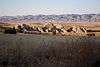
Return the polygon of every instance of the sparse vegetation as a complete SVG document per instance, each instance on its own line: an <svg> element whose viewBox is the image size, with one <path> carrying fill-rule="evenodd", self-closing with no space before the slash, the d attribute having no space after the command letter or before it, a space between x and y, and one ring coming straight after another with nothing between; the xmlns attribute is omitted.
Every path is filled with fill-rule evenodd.
<svg viewBox="0 0 100 67"><path fill-rule="evenodd" d="M0 65L2 66L7 65L8 67L10 66L14 67L18 66L25 67L25 66L30 67L99 67L100 65L100 37L85 37L67 36L63 36L43 35L38 35L30 34L32 35L26 34L15 35L7 34L0 34Z"/></svg>

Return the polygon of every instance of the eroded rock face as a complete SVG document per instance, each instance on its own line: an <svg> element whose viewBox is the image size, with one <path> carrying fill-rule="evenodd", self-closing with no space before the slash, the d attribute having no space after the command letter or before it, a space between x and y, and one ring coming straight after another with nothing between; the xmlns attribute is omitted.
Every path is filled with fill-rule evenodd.
<svg viewBox="0 0 100 67"><path fill-rule="evenodd" d="M10 66L17 67L15 66L26 67L45 67L96 67L100 66L100 38L98 37L80 37L64 36L52 36L44 35L46 36L40 35L12 35L0 34L0 65L3 66Z"/></svg>

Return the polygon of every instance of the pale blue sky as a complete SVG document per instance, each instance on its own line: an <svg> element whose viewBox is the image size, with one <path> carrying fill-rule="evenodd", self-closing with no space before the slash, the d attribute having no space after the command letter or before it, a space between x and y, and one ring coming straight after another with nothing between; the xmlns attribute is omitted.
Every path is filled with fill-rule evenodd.
<svg viewBox="0 0 100 67"><path fill-rule="evenodd" d="M100 13L100 0L0 0L0 16L8 15L12 16L10 15L32 15L43 14L47 14L45 15L50 14L78 14L93 13Z"/></svg>

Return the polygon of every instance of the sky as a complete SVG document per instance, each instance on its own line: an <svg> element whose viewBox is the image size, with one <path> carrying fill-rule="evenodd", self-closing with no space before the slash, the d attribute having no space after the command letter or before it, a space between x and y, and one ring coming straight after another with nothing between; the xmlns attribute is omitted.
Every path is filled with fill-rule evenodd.
<svg viewBox="0 0 100 67"><path fill-rule="evenodd" d="M43 14L47 15L56 14L56 15L63 14L89 14L93 13L97 14L95 13L100 13L100 0L0 0L0 16L6 16L4 15L8 16L23 15L34 15Z"/></svg>

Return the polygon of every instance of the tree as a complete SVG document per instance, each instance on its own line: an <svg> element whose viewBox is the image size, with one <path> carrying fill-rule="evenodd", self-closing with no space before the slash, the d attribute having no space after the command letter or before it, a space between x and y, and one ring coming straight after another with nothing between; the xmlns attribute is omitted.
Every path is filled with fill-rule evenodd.
<svg viewBox="0 0 100 67"><path fill-rule="evenodd" d="M16 34L17 33L15 27L11 28L9 28L5 29L4 33L9 34Z"/></svg>
<svg viewBox="0 0 100 67"><path fill-rule="evenodd" d="M24 24L23 25L22 24L23 28L29 31L33 30L33 28L28 25Z"/></svg>
<svg viewBox="0 0 100 67"><path fill-rule="evenodd" d="M17 30L19 33L23 33L23 29L20 24L19 26L18 24L18 29Z"/></svg>
<svg viewBox="0 0 100 67"><path fill-rule="evenodd" d="M53 35L56 35L56 30L57 30L56 26L53 26L53 28L51 28Z"/></svg>

